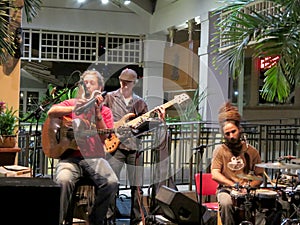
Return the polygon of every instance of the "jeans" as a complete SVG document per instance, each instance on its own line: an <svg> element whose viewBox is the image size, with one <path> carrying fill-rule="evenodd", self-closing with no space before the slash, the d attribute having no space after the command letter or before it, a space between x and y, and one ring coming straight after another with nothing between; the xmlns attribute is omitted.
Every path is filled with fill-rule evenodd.
<svg viewBox="0 0 300 225"><path fill-rule="evenodd" d="M97 190L95 199L94 204L88 218L89 218L89 225L100 225L104 223L105 218L109 204L112 200L117 192L118 188L118 179L114 172L107 161L103 158L91 159L71 158L59 161L56 167L56 171L55 182L61 185L61 201L60 206L61 210L60 221L62 223L66 215L67 211L74 189L75 185L79 178L83 176L87 176L95 183Z"/></svg>

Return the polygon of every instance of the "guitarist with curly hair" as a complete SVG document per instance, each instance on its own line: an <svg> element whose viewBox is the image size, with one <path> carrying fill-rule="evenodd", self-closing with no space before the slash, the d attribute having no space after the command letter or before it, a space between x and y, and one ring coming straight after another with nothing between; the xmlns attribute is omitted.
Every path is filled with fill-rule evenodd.
<svg viewBox="0 0 300 225"><path fill-rule="evenodd" d="M92 225L100 225L105 223L106 214L109 204L113 199L118 189L118 179L113 170L105 158L104 141L108 134L97 131L113 127L113 119L111 110L102 104L104 99L102 90L104 86L103 76L97 70L86 70L81 77L81 91L78 98L74 99L69 99L57 104L53 105L48 112L48 117L50 120L50 130L43 129L43 136L54 134L54 139L48 142L43 142L43 147L48 148L53 152L56 144L58 149L63 153L59 156L59 161L56 166L55 181L61 185L61 211L60 222L63 224L76 182L83 176L89 177L95 183L96 189L96 194L92 209L88 216L87 224ZM58 121L63 121L58 125L53 123Z"/></svg>

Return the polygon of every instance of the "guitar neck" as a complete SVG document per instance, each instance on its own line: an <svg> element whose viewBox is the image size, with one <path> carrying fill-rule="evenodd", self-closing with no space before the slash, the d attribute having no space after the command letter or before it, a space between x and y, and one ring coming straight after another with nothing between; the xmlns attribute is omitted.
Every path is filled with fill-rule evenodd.
<svg viewBox="0 0 300 225"><path fill-rule="evenodd" d="M93 136L98 134L101 135L105 134L116 133L116 129L112 128L107 128L105 129L96 129L98 130L91 129L79 131L77 131L77 135L82 136ZM74 136L74 131L72 130L67 129L62 131L63 136L71 137Z"/></svg>
<svg viewBox="0 0 300 225"><path fill-rule="evenodd" d="M115 133L116 131L116 129L112 128L107 128L103 129L91 130L86 130L82 131L82 134L85 135L93 135L100 134L98 135L106 134Z"/></svg>
<svg viewBox="0 0 300 225"><path fill-rule="evenodd" d="M97 133L100 134L106 134L115 133L116 131L116 129L112 128L106 128L104 129L97 129Z"/></svg>
<svg viewBox="0 0 300 225"><path fill-rule="evenodd" d="M157 109L153 109L140 116L126 123L126 125L130 125L128 126L134 125L141 121L144 118L149 118L151 117L151 113L152 113ZM176 103L175 99L169 101L168 102L161 105L158 107L162 107L166 109L167 108L175 104Z"/></svg>

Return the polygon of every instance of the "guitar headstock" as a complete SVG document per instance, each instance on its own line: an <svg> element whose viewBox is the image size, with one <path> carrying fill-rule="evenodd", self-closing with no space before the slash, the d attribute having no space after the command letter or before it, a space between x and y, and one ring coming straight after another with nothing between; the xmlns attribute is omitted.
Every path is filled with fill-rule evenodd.
<svg viewBox="0 0 300 225"><path fill-rule="evenodd" d="M178 104L180 104L185 101L191 98L185 93L182 94L178 95L175 95L174 97L174 101Z"/></svg>

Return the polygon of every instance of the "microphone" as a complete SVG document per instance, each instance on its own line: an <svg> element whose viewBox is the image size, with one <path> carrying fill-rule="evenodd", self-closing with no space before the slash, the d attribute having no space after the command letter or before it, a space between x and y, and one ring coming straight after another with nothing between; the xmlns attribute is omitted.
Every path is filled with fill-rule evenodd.
<svg viewBox="0 0 300 225"><path fill-rule="evenodd" d="M202 150L208 146L205 145L202 145L192 148L192 150Z"/></svg>
<svg viewBox="0 0 300 225"><path fill-rule="evenodd" d="M75 115L77 115L77 116L81 114L88 109L94 105L97 99L98 98L93 98L88 101L82 106L78 107L75 111ZM103 97L107 94L107 93L108 92L104 91L99 94Z"/></svg>
<svg viewBox="0 0 300 225"><path fill-rule="evenodd" d="M89 98L90 97L90 93L88 91L86 86L84 82L82 82L83 90L84 88L85 98Z"/></svg>
<svg viewBox="0 0 300 225"><path fill-rule="evenodd" d="M212 143L207 145L200 145L196 147L192 148L192 150L198 150L196 151L200 150L203 150L205 148L214 146L219 144L223 144L223 142L214 142L216 143Z"/></svg>
<svg viewBox="0 0 300 225"><path fill-rule="evenodd" d="M81 78L77 83L76 81L75 86L81 85L83 87L84 93L84 98L88 99L90 97L90 93L88 91L83 79Z"/></svg>
<svg viewBox="0 0 300 225"><path fill-rule="evenodd" d="M81 79L75 83L74 86L82 85L84 83L83 79Z"/></svg>

